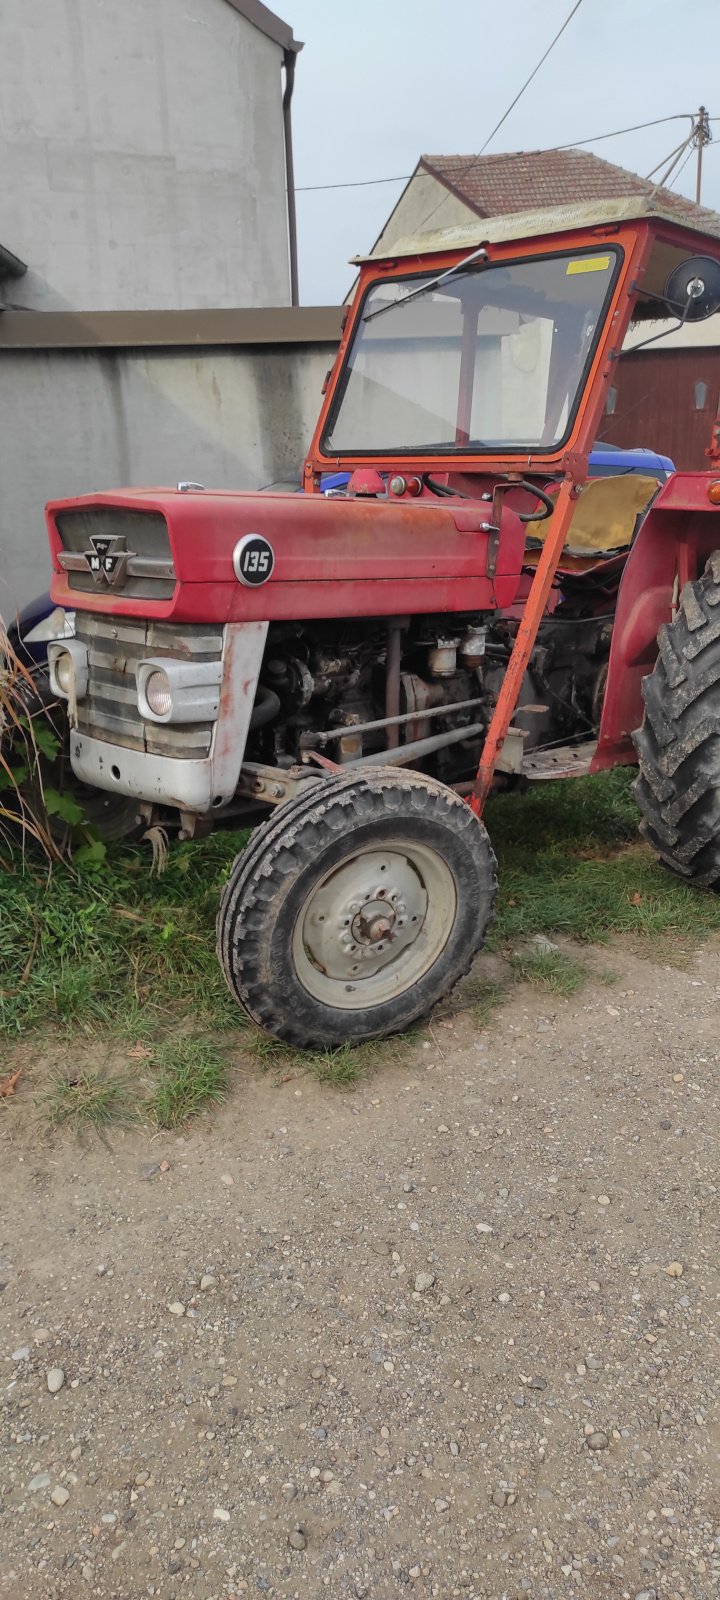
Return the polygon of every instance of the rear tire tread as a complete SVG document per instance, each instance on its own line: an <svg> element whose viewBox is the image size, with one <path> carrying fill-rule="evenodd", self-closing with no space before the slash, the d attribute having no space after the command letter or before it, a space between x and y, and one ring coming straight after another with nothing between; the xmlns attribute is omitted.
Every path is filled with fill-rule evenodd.
<svg viewBox="0 0 720 1600"><path fill-rule="evenodd" d="M634 792L643 817L640 831L660 859L684 879L705 888L720 884L720 611L720 550L711 555L701 578L684 586L676 618L658 632L659 656L653 673L643 680L644 721L633 737L640 766Z"/></svg>

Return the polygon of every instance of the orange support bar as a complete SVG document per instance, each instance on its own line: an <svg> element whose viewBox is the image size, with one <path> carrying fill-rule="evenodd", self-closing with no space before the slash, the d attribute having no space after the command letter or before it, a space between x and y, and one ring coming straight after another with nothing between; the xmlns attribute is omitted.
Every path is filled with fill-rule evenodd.
<svg viewBox="0 0 720 1600"><path fill-rule="evenodd" d="M550 590L571 523L578 487L568 476L561 485L526 604L483 748L472 794L468 802L476 815L480 816L491 787L496 764L516 708L523 679L531 656Z"/></svg>

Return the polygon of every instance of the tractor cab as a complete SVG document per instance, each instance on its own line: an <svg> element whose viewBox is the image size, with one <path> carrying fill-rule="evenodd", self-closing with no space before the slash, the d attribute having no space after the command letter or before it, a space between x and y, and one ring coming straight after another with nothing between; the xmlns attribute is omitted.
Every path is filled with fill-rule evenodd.
<svg viewBox="0 0 720 1600"><path fill-rule="evenodd" d="M656 209L650 200L626 199L499 218L396 243L391 254L359 258L360 276L305 470L309 486L317 487L320 474L354 466L390 469L389 494L437 492L437 486L461 488L465 478L557 477L570 469L577 480L587 475L587 459L629 322L671 317L678 323L695 322L720 307L720 221L717 236L699 235L677 214ZM668 462L655 459L663 481ZM603 475L613 474L610 461L603 464Z"/></svg>

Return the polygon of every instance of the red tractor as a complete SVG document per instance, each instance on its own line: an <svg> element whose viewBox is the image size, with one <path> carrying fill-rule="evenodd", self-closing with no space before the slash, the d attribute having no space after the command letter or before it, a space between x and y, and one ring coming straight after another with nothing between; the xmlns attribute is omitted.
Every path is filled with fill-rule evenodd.
<svg viewBox="0 0 720 1600"><path fill-rule="evenodd" d="M68 700L72 767L79 782L105 791L117 831L174 819L186 839L221 818L266 815L231 871L218 916L218 953L233 994L261 1028L298 1046L329 1046L403 1030L425 1015L470 967L492 917L497 865L481 814L493 784L518 785L640 761L636 790L645 838L668 865L691 883L713 887L720 876L720 458L704 473L588 478L588 457L631 319L697 320L720 308L720 238L636 198L488 221L395 245L392 256L364 259L304 472L304 494L204 492L199 486L112 492L49 505L54 603L76 612L76 636L49 646L53 690ZM323 475L342 469L351 475L340 493L321 494Z"/></svg>

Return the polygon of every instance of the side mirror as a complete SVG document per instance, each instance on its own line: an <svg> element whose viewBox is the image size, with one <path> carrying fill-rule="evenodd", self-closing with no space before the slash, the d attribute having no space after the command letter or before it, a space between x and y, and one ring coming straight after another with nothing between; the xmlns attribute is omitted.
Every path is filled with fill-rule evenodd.
<svg viewBox="0 0 720 1600"><path fill-rule="evenodd" d="M665 286L664 296L669 316L679 318L683 322L696 322L704 320L720 311L720 262L708 257L699 256L689 258L670 273Z"/></svg>

